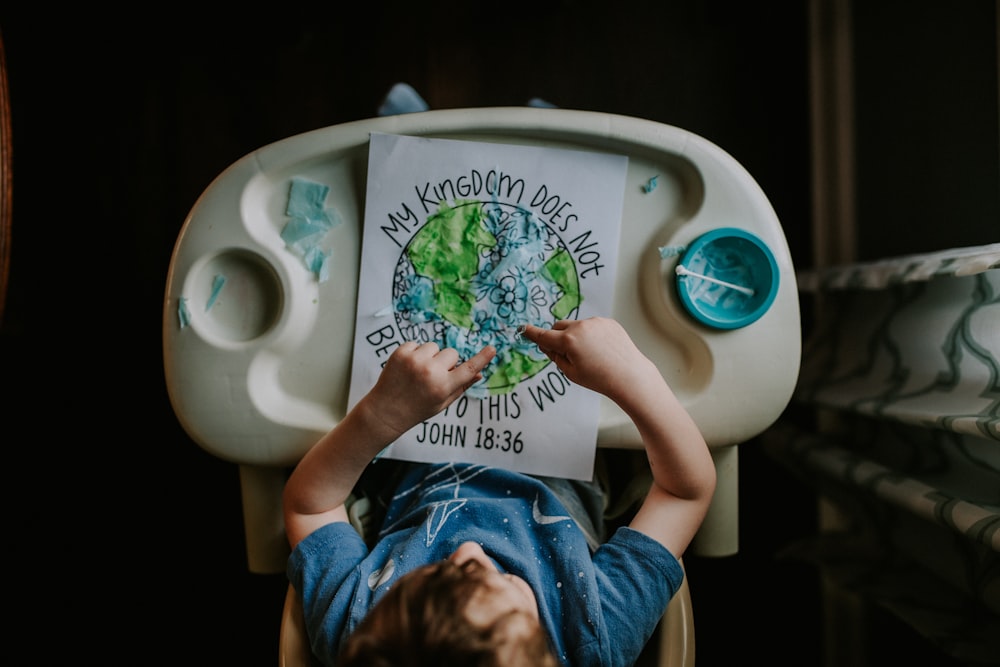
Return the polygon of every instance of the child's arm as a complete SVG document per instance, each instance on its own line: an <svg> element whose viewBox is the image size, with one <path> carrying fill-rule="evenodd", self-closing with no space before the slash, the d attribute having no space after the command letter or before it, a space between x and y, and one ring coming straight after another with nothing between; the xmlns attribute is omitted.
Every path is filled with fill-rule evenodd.
<svg viewBox="0 0 1000 667"><path fill-rule="evenodd" d="M470 359L458 365L458 353L452 348L440 349L433 343L406 342L395 350L386 363L376 384L338 424L321 438L301 459L286 484L283 496L283 508L287 538L292 547L316 529L329 523L348 520L344 503L366 467L383 448L414 426L444 409L482 377L481 372L496 354L495 348L488 346Z"/></svg>
<svg viewBox="0 0 1000 667"><path fill-rule="evenodd" d="M675 396L654 364L638 349L618 322L604 318L590 318L585 320L556 322L551 330L530 326L525 327L524 336L538 345L571 381L603 394L620 406L637 427L643 441L653 478L653 485L629 526L656 539L678 557L682 555L702 523L712 498L716 481L715 468L708 448L697 426Z"/></svg>

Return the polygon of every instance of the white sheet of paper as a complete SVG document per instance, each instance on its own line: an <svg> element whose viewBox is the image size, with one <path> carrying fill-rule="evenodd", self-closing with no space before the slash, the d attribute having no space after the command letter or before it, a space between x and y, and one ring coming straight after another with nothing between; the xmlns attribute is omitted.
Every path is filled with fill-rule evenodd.
<svg viewBox="0 0 1000 667"><path fill-rule="evenodd" d="M353 406L374 385L385 361L406 340L431 341L457 349L464 360L489 343L499 351L480 382L442 413L414 428L380 454L388 458L422 462L469 461L535 474L578 479L592 479L601 396L571 383L534 345L516 335L517 326L528 322L547 328L558 320L611 315L627 164L625 156L567 149L371 133L356 325L349 405Z"/></svg>

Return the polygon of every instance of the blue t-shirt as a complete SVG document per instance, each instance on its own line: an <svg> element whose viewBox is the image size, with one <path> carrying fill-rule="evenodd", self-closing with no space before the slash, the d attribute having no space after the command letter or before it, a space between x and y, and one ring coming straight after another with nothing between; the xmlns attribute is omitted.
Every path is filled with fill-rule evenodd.
<svg viewBox="0 0 1000 667"><path fill-rule="evenodd" d="M538 602L541 621L557 657L566 665L632 665L685 576L677 559L657 541L624 526L594 552L564 506L541 480L515 472L473 464L439 464L415 467L402 481L391 501L377 543L370 552L351 524L340 522L321 527L299 543L289 558L288 577L302 597L305 622L313 651L325 664L332 665L340 645L395 582L411 570L446 558L467 540L480 544L502 572L517 574L532 587Z"/></svg>

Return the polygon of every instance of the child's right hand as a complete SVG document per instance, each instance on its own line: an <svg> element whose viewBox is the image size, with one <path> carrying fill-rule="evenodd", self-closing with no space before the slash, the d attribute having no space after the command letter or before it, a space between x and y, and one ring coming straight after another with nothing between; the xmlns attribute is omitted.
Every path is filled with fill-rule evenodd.
<svg viewBox="0 0 1000 667"><path fill-rule="evenodd" d="M375 385L365 399L382 423L399 435L443 410L482 377L482 371L496 355L494 346L487 346L471 358L459 364L459 353L453 348L440 349L434 342L419 344L413 341L408 341L395 350L388 359Z"/></svg>

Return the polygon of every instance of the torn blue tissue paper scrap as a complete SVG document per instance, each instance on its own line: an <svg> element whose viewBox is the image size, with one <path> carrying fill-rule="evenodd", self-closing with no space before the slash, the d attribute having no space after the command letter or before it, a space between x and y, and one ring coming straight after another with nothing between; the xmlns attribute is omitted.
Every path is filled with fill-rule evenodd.
<svg viewBox="0 0 1000 667"><path fill-rule="evenodd" d="M178 300L178 310L179 328L183 329L190 324L190 315L187 306L187 301L186 297L180 297Z"/></svg>
<svg viewBox="0 0 1000 667"><path fill-rule="evenodd" d="M285 214L290 218L281 231L281 237L287 248L299 256L308 270L314 274L319 282L325 282L329 277L329 263L333 249L325 249L322 244L328 232L342 221L334 208L326 206L325 201L331 187L300 178L293 178L290 185Z"/></svg>
<svg viewBox="0 0 1000 667"><path fill-rule="evenodd" d="M647 183L643 185L643 191L648 194L655 190L657 188L659 175L655 175L649 179Z"/></svg>
<svg viewBox="0 0 1000 667"><path fill-rule="evenodd" d="M206 312L210 310L215 303L226 281L226 277L220 274L216 274L213 279L211 294L206 304L205 309Z"/></svg>
<svg viewBox="0 0 1000 667"><path fill-rule="evenodd" d="M681 255L686 250L686 246L682 245L675 246L662 246L657 249L661 258L664 259Z"/></svg>
<svg viewBox="0 0 1000 667"><path fill-rule="evenodd" d="M537 97L533 97L527 101L527 106L537 108L558 108L558 106L542 98Z"/></svg>
<svg viewBox="0 0 1000 667"><path fill-rule="evenodd" d="M384 116L420 112L429 110L429 106L414 88L408 84L401 82L395 84L386 95L377 110L378 116Z"/></svg>

